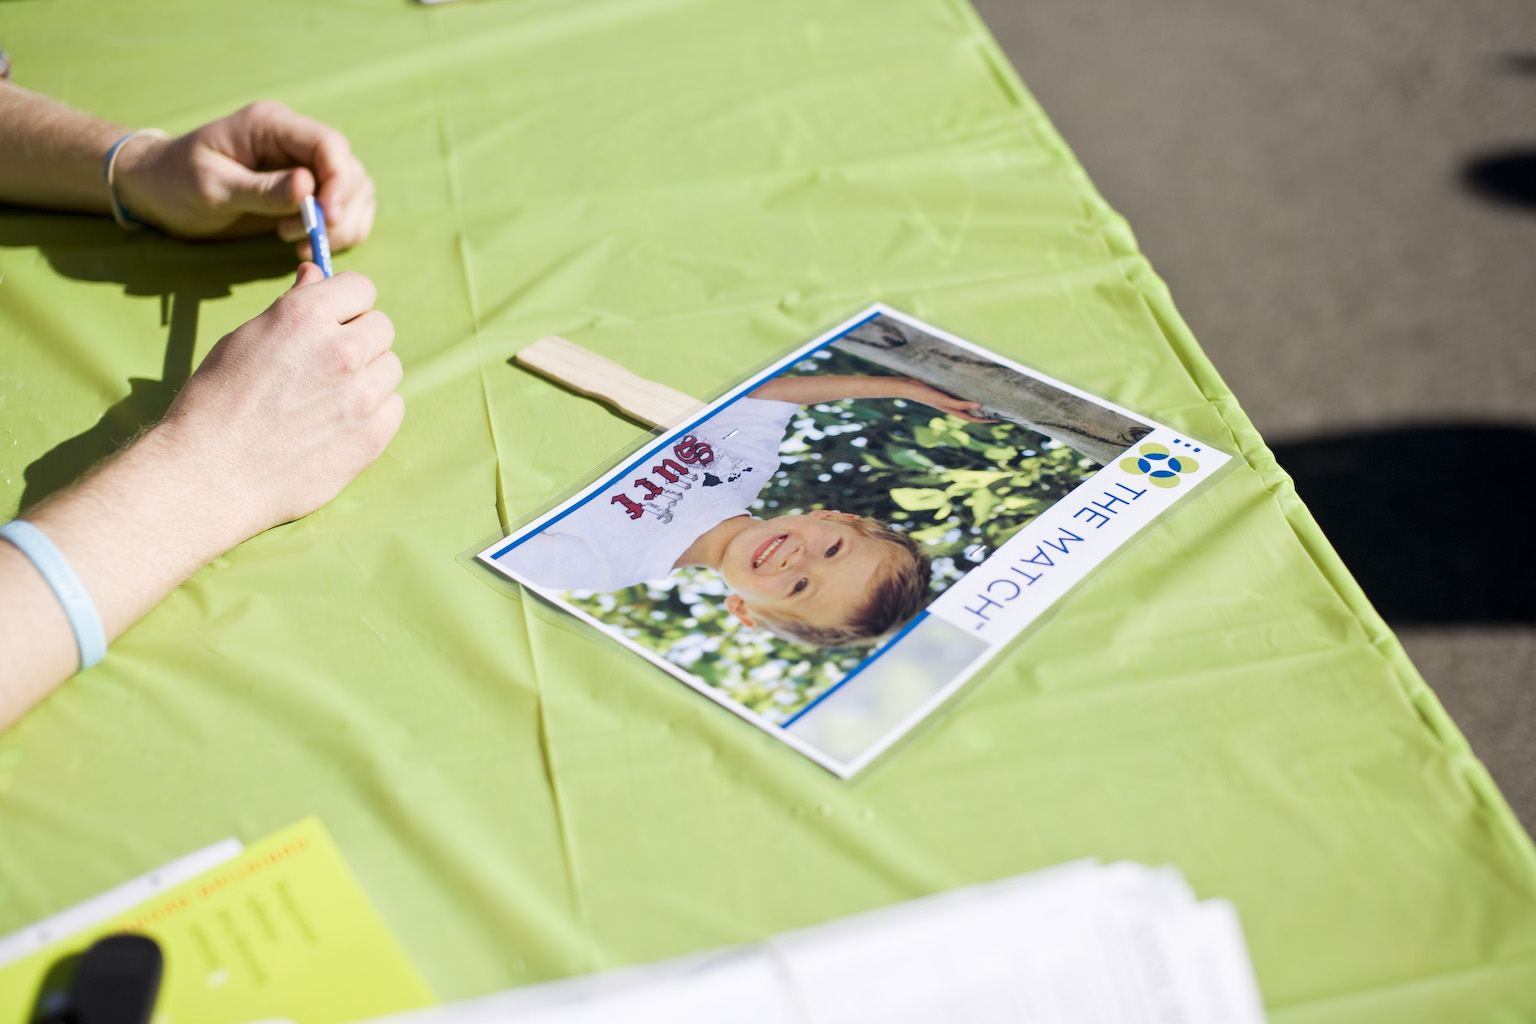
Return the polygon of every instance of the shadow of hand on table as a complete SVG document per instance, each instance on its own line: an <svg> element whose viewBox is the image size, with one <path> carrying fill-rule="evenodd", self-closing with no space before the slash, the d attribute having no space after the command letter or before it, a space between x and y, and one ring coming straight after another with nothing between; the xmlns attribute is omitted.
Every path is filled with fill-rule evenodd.
<svg viewBox="0 0 1536 1024"><path fill-rule="evenodd" d="M118 283L129 296L160 296L162 325L167 326L167 341L160 379L128 378L129 394L104 412L94 427L61 442L26 468L20 508L23 512L73 481L163 417L192 370L201 302L229 296L234 285L273 278L273 299L283 291L296 263L290 246L273 238L235 242L200 243L177 241L149 231L128 236L109 219L0 207L0 247L37 248L57 273L75 280Z"/></svg>
<svg viewBox="0 0 1536 1024"><path fill-rule="evenodd" d="M1527 463L1536 441L1536 427L1489 425L1427 425L1282 443L1271 446L1279 463L1294 479L1298 493L1382 617L1394 625L1455 624L1511 624L1536 622L1536 533L1530 525L1536 480Z"/></svg>

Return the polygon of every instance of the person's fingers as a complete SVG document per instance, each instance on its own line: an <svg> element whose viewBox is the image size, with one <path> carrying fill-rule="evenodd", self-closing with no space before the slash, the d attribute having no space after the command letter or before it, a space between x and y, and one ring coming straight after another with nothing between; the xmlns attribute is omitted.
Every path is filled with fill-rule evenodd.
<svg viewBox="0 0 1536 1024"><path fill-rule="evenodd" d="M310 313L343 325L371 309L377 296L376 288L366 276L350 271L343 271L330 278L311 283L293 290L285 297L288 301L301 303Z"/></svg>
<svg viewBox="0 0 1536 1024"><path fill-rule="evenodd" d="M339 252L359 243L367 238L370 233L376 211L373 182L369 178L366 182L363 192L346 207L344 219L334 223L327 209L327 235L332 252ZM313 259L311 246L301 218L293 217L278 221L277 232L282 239L295 244L296 251L301 259Z"/></svg>
<svg viewBox="0 0 1536 1024"><path fill-rule="evenodd" d="M307 168L299 167L282 170L262 172L253 171L234 160L220 161L219 172L229 208L239 212L262 216L279 217L293 213L298 207L301 199L313 190L313 176Z"/></svg>
<svg viewBox="0 0 1536 1024"><path fill-rule="evenodd" d="M370 421L370 431L374 449L371 458L376 459L382 452L398 431L404 416L404 400L398 392L390 391L384 398Z"/></svg>
<svg viewBox="0 0 1536 1024"><path fill-rule="evenodd" d="M395 328L388 315L378 310L370 310L348 323L346 329L363 339L361 364L369 365L389 350L395 337Z"/></svg>
<svg viewBox="0 0 1536 1024"><path fill-rule="evenodd" d="M992 422L978 417L974 413L981 408L981 403L973 401L949 400L939 407L948 414L970 422Z"/></svg>
<svg viewBox="0 0 1536 1024"><path fill-rule="evenodd" d="M323 273L317 265L311 262L306 261L299 264L294 283L289 290L290 292L325 279Z"/></svg>
<svg viewBox="0 0 1536 1024"><path fill-rule="evenodd" d="M361 161L351 152L350 143L340 131L314 119L298 113L275 101L266 100L251 104L237 115L257 165L276 166L291 164L313 171L313 184L304 194L313 194L326 213L328 223L345 221L351 204L371 184ZM283 238L297 242L299 233L293 222L283 226Z"/></svg>
<svg viewBox="0 0 1536 1024"><path fill-rule="evenodd" d="M340 132L314 119L298 113L277 101L263 100L251 104L236 115L258 161L271 163L286 162L311 168L320 182L332 178L351 155L349 143Z"/></svg>
<svg viewBox="0 0 1536 1024"><path fill-rule="evenodd" d="M327 212L328 223L339 223L345 220L353 203L359 201L366 192L371 193L372 182L363 165L352 153L345 137L332 129L327 129L328 133L316 146L313 165L317 180L316 198Z"/></svg>
<svg viewBox="0 0 1536 1024"><path fill-rule="evenodd" d="M981 402L952 399L947 399L940 403L933 406L939 410L967 422L988 423L998 422L997 420L980 417L973 413L981 408Z"/></svg>
<svg viewBox="0 0 1536 1024"><path fill-rule="evenodd" d="M370 233L376 209L374 186L371 179L365 178L363 189L348 203L341 219L328 223L328 233L333 251L346 249L366 239Z"/></svg>
<svg viewBox="0 0 1536 1024"><path fill-rule="evenodd" d="M258 116L266 143L279 151L274 157L285 158L313 170L315 178L314 195L326 213L328 223L340 222L346 218L349 207L371 182L362 163L351 151L349 142L341 132L309 117L298 114L279 104L262 104Z"/></svg>
<svg viewBox="0 0 1536 1024"><path fill-rule="evenodd" d="M403 366L397 355L391 351L383 351L365 367L364 374L374 394L378 395L381 401L397 388L403 378Z"/></svg>

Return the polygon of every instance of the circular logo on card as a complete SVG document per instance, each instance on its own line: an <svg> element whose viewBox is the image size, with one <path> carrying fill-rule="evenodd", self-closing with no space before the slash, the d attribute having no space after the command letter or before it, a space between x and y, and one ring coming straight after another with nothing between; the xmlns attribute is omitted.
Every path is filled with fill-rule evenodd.
<svg viewBox="0 0 1536 1024"><path fill-rule="evenodd" d="M1198 463L1187 455L1172 455L1164 445L1150 443L1139 446L1137 455L1122 459L1118 465L1127 472L1146 476L1153 485L1165 488L1178 486L1181 474L1192 473L1198 470Z"/></svg>

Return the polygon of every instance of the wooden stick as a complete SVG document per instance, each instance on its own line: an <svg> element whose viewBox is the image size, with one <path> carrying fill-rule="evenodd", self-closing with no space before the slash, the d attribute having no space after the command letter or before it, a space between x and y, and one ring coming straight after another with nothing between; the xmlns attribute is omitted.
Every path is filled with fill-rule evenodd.
<svg viewBox="0 0 1536 1024"><path fill-rule="evenodd" d="M548 336L526 347L515 355L516 363L563 386L608 405L626 417L652 428L670 425L703 408L705 404L668 386L639 377L618 364L557 336Z"/></svg>

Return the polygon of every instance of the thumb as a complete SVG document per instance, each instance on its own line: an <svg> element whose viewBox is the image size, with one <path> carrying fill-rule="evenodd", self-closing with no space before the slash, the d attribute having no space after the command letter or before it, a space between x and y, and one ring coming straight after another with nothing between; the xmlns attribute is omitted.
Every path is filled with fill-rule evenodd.
<svg viewBox="0 0 1536 1024"><path fill-rule="evenodd" d="M302 197L313 192L315 179L308 169L300 167L268 172L256 172L236 163L227 170L228 205L233 209L242 213L276 217L292 214L297 210Z"/></svg>
<svg viewBox="0 0 1536 1024"><path fill-rule="evenodd" d="M300 264L293 284L288 291L292 292L308 285L324 279L323 274L319 267L313 262L305 261Z"/></svg>

